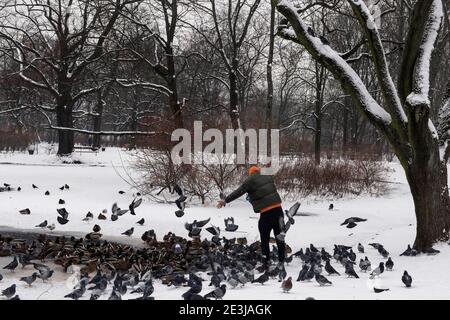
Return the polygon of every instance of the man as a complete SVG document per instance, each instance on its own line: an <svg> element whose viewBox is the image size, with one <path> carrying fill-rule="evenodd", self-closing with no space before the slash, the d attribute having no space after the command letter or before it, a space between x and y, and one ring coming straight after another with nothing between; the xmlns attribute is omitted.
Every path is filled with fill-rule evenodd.
<svg viewBox="0 0 450 320"><path fill-rule="evenodd" d="M258 225L261 241L261 248L265 265L268 266L270 263L270 234L273 229L277 244L279 263L283 264L285 257L285 245L283 241L278 240L276 236L282 232L280 222L283 217L282 200L278 193L272 176L265 175L261 175L260 168L256 166L251 166L248 171L248 177L240 187L223 200L219 201L217 206L219 209L247 193L249 200L252 205L255 212L260 214Z"/></svg>

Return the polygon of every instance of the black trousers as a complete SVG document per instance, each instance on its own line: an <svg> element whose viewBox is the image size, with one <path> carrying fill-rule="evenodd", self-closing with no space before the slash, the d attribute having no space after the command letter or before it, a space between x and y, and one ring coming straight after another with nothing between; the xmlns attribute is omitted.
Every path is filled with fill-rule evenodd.
<svg viewBox="0 0 450 320"><path fill-rule="evenodd" d="M270 234L273 229L277 245L278 252L279 262L283 262L285 258L285 243L276 239L276 236L281 233L281 229L279 221L280 218L283 218L283 211L281 207L279 207L260 214L260 218L258 224L258 228L260 233L261 243L261 248L263 256L268 260L270 256Z"/></svg>

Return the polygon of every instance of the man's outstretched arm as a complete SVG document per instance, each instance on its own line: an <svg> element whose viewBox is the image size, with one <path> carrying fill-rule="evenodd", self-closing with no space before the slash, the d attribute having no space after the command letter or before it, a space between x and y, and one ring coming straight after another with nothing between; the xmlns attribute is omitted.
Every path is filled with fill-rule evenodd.
<svg viewBox="0 0 450 320"><path fill-rule="evenodd" d="M239 188L234 191L224 199L219 201L217 206L218 208L222 208L227 203L229 203L237 199L246 193L247 193L247 184L245 181Z"/></svg>

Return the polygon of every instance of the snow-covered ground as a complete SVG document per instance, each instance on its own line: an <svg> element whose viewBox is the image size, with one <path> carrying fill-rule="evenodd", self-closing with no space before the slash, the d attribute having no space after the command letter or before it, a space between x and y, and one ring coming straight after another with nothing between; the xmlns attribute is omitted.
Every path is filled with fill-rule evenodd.
<svg viewBox="0 0 450 320"><path fill-rule="evenodd" d="M251 241L258 239L257 221L258 217L244 200L240 200L218 211L212 203L207 206L189 206L184 217L178 218L174 215L175 205L156 204L146 199L137 210L137 216L125 215L116 222L95 220L89 224L81 221L89 210L96 216L105 208L109 209L115 201L122 207L127 207L134 197L134 191L116 172L124 170L122 164L126 165L129 157L125 151L111 148L97 154L75 154L75 158L83 161L81 165L65 164L54 156L40 150L39 155L15 154L0 154L0 186L5 182L22 188L22 192L0 192L0 231L13 228L37 231L34 226L46 219L57 226L55 232L80 235L91 231L94 224L99 224L105 237L116 240L140 244L140 236L145 230L154 229L159 238L169 231L188 237L183 223L210 218L212 224L222 227L224 218L233 216L239 227L238 233L224 233L225 237L245 236ZM294 287L289 294L282 294L279 281L272 280L262 286L255 284L227 291L225 299L304 299L308 297L319 299L450 299L450 274L448 270L450 259L450 246L444 243L435 247L442 252L436 256L400 257L407 245L413 242L415 231L415 220L412 201L403 173L398 164L389 164L395 170L389 175L390 189L388 194L378 198L366 196L354 199L325 199L321 201L298 199L302 204L299 212L308 214L299 216L287 235L287 243L296 251L312 243L317 247L323 247L331 253L334 244L355 246L360 242L366 247L366 254L374 266L385 259L367 244L380 241L390 253L395 264L393 272L385 272L377 281L369 280L369 275L357 271L361 279L350 279L345 276L330 276L333 286L321 287L315 282L294 282ZM0 290L16 282L18 286L17 292L22 299L60 299L70 291L72 275L59 272L46 284L41 284L39 279L31 289L22 282L17 281L18 277L30 275L34 271L29 267L12 273L0 270L4 277L0 284ZM167 287L156 281L154 295L156 299L180 299L186 288ZM369 219L352 230L340 225L346 218L356 216ZM56 222L58 207L65 207L70 214L69 223L63 226ZM295 280L301 267L301 261L295 258L287 267L288 274ZM400 281L404 270L408 270L413 279L413 287L407 290ZM132 226L137 230L131 238L119 235ZM390 288L388 292L377 294L372 289L374 285L381 288ZM30 207L31 215L27 216L19 215L18 210ZM11 258L0 258L0 268L8 263ZM136 225L136 221L143 217L147 223L141 227ZM65 183L70 184L70 190L58 190ZM332 264L343 275L344 271L340 264ZM329 202L334 202L335 210L328 211ZM57 205L60 198L66 201L65 206ZM127 192L122 195L118 194L119 189ZM211 289L205 284L204 293ZM32 184L38 185L39 189L33 189ZM203 236L209 236L206 231L202 231ZM49 196L43 194L48 190Z"/></svg>

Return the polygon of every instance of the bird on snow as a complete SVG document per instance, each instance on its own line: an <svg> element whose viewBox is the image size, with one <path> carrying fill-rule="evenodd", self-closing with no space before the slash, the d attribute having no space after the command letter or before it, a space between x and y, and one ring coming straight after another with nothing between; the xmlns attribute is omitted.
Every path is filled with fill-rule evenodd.
<svg viewBox="0 0 450 320"><path fill-rule="evenodd" d="M302 267L302 268L299 273L298 277L296 281L305 281L306 277L306 275L308 271L309 270L308 265L304 264Z"/></svg>
<svg viewBox="0 0 450 320"><path fill-rule="evenodd" d="M12 273L18 266L18 260L16 256L15 255L12 262L11 262L2 269L6 270L10 270Z"/></svg>
<svg viewBox="0 0 450 320"><path fill-rule="evenodd" d="M263 285L263 284L269 280L269 277L267 273L264 273L256 279L253 280L252 283L259 283Z"/></svg>
<svg viewBox="0 0 450 320"><path fill-rule="evenodd" d="M13 297L15 295L16 291L16 284L14 284L7 288L8 289L3 290L1 295L4 296L9 299Z"/></svg>
<svg viewBox="0 0 450 320"><path fill-rule="evenodd" d="M327 260L325 266L325 270L328 274L329 275L334 275L332 274L340 275L339 271L338 273L332 266L331 267L330 260Z"/></svg>
<svg viewBox="0 0 450 320"><path fill-rule="evenodd" d="M385 258L387 258L389 255L389 253L381 244L378 248L378 252Z"/></svg>
<svg viewBox="0 0 450 320"><path fill-rule="evenodd" d="M348 262L345 266L345 274L347 274L349 278L350 277L359 278L359 277L356 273L354 269L353 264L349 263Z"/></svg>
<svg viewBox="0 0 450 320"><path fill-rule="evenodd" d="M379 266L372 271L371 276L370 278L372 279L377 276L380 276L384 271L385 267L383 262L380 262Z"/></svg>
<svg viewBox="0 0 450 320"><path fill-rule="evenodd" d="M46 196L49 196L50 194L51 193L47 190L45 193Z"/></svg>
<svg viewBox="0 0 450 320"><path fill-rule="evenodd" d="M359 253L364 253L364 246L360 243L358 243L357 249Z"/></svg>
<svg viewBox="0 0 450 320"><path fill-rule="evenodd" d="M229 232L233 232L237 230L239 226L235 224L234 223L234 218L230 217L231 218L224 219L225 225L225 230Z"/></svg>
<svg viewBox="0 0 450 320"><path fill-rule="evenodd" d="M34 184L32 184L32 188L34 189L38 189L38 187Z"/></svg>
<svg viewBox="0 0 450 320"><path fill-rule="evenodd" d="M411 287L412 282L412 278L405 269L403 276L402 277L402 281L405 285L407 288Z"/></svg>
<svg viewBox="0 0 450 320"><path fill-rule="evenodd" d="M61 205L65 204L65 200L61 199L59 199L58 204Z"/></svg>
<svg viewBox="0 0 450 320"><path fill-rule="evenodd" d="M21 276L20 281L24 282L29 285L28 286L32 287L31 286L36 280L38 275L39 274L35 272L30 276L26 277L22 277Z"/></svg>
<svg viewBox="0 0 450 320"><path fill-rule="evenodd" d="M222 285L204 296L205 299L213 298L216 300L220 299L221 301L226 292L226 285L222 284L224 285Z"/></svg>
<svg viewBox="0 0 450 320"><path fill-rule="evenodd" d="M134 232L134 227L131 228L122 233L122 235L124 235L130 237L131 237Z"/></svg>
<svg viewBox="0 0 450 320"><path fill-rule="evenodd" d="M330 211L334 209L334 205L332 202L329 206L328 210L330 210Z"/></svg>
<svg viewBox="0 0 450 320"><path fill-rule="evenodd" d="M291 290L293 286L292 279L292 277L288 277L287 279L283 281L281 287L284 293L289 293L290 289Z"/></svg>
<svg viewBox="0 0 450 320"><path fill-rule="evenodd" d="M402 256L416 256L418 254L417 250L413 249L409 244L407 248L402 254L399 255Z"/></svg>
<svg viewBox="0 0 450 320"><path fill-rule="evenodd" d="M315 279L319 284L320 286L324 286L328 284L331 285L332 285L332 282L331 282L324 276L317 273L315 275Z"/></svg>
<svg viewBox="0 0 450 320"><path fill-rule="evenodd" d="M145 221L145 219L143 218L141 219L138 221L137 220L137 224L142 225L140 226L144 225Z"/></svg>
<svg viewBox="0 0 450 320"><path fill-rule="evenodd" d="M385 264L386 270L387 271L392 271L393 267L394 267L394 263L391 258L392 257L389 257Z"/></svg>
<svg viewBox="0 0 450 320"><path fill-rule="evenodd" d="M391 290L388 288L383 289L381 288L377 288L375 287L373 288L375 293L380 293L385 292Z"/></svg>
<svg viewBox="0 0 450 320"><path fill-rule="evenodd" d="M20 214L25 215L29 215L31 214L31 210L28 208L24 209L23 209L19 211Z"/></svg>
<svg viewBox="0 0 450 320"><path fill-rule="evenodd" d="M351 218L347 218L342 224L341 222L341 226L346 225L347 225L352 222L357 223L364 222L368 220L366 219L365 219L357 217L349 217Z"/></svg>
<svg viewBox="0 0 450 320"><path fill-rule="evenodd" d="M94 224L93 231L96 232L100 232L101 231L101 227L100 226L96 224L95 226Z"/></svg>

